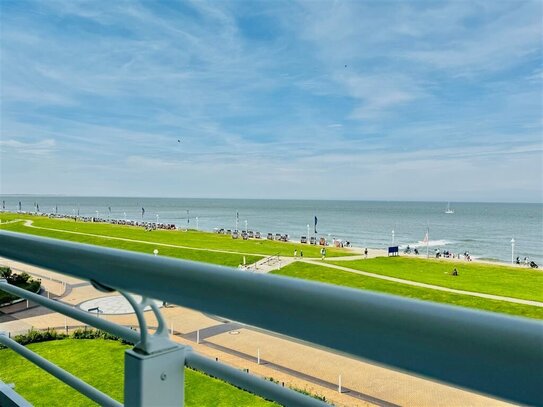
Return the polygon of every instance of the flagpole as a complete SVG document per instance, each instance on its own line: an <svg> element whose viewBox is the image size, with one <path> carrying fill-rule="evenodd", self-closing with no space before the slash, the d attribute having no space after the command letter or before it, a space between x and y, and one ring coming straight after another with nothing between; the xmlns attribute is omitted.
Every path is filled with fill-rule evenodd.
<svg viewBox="0 0 543 407"><path fill-rule="evenodd" d="M427 249L427 260L429 257L429 224L427 227L427 239L426 243Z"/></svg>

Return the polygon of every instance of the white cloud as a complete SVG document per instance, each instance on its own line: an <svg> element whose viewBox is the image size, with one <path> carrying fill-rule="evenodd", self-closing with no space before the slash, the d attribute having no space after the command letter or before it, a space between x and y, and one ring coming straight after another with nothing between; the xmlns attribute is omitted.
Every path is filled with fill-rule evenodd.
<svg viewBox="0 0 543 407"><path fill-rule="evenodd" d="M47 139L36 142L23 142L11 139L6 140L0 140L0 150L5 154L10 152L14 152L18 154L27 155L45 155L50 153L54 151L56 147L56 143L54 139Z"/></svg>

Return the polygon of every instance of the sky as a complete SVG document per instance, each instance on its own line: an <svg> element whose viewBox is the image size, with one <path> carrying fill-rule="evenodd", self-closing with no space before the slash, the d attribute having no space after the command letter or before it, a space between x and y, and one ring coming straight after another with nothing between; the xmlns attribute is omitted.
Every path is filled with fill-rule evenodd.
<svg viewBox="0 0 543 407"><path fill-rule="evenodd" d="M116 196L247 198L543 202L543 43L543 2L539 1L265 1L165 1L1 0L0 5L0 194L46 194Z"/></svg>

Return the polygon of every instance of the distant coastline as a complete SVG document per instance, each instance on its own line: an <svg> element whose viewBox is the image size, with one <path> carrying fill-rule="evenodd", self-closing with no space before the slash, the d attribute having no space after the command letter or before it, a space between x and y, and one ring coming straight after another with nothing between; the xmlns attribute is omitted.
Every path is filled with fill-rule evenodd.
<svg viewBox="0 0 543 407"><path fill-rule="evenodd" d="M239 229L244 229L247 220L249 229L266 233L278 233L287 234L295 241L308 232L314 234L314 216L318 217L317 233L329 240L338 239L351 242L356 247L384 248L393 244L392 230L394 233L394 244L401 247L421 245L428 227L431 250L437 248L455 253L469 252L472 257L507 263L511 262L511 238L516 240L514 257L527 258L543 263L543 204L533 203L472 203L450 202L455 214L444 214L447 202L339 201L240 199L82 197L51 195L1 195L0 199L9 211L17 211L19 201L23 210L34 212L38 203L41 212L62 213L69 215L96 216L136 220L155 221L158 214L160 222L192 227L212 231L216 228L235 229L236 214L238 214ZM141 213L142 206L146 210L143 219Z"/></svg>

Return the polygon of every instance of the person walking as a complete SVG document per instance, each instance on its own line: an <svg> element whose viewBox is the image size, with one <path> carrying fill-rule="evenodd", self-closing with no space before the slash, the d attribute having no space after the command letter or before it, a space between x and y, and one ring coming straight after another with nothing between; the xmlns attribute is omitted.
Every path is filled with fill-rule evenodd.
<svg viewBox="0 0 543 407"><path fill-rule="evenodd" d="M294 252L294 257L297 257L297 249L295 249Z"/></svg>
<svg viewBox="0 0 543 407"><path fill-rule="evenodd" d="M368 254L368 250L366 247L364 251L365 259L367 259Z"/></svg>
<svg viewBox="0 0 543 407"><path fill-rule="evenodd" d="M303 252L304 251L300 250L300 257L303 258Z"/></svg>
<svg viewBox="0 0 543 407"><path fill-rule="evenodd" d="M323 248L321 248L321 260L324 260L326 255L326 250L323 246Z"/></svg>

